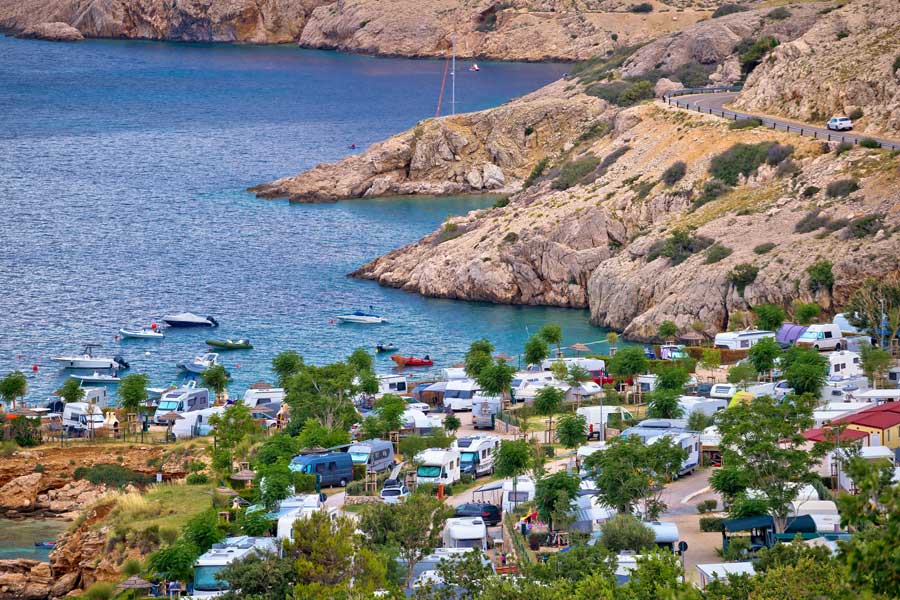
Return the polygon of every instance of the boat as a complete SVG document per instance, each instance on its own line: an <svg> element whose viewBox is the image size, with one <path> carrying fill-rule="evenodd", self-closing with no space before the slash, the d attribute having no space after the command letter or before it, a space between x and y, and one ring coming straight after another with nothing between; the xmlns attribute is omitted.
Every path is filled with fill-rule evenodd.
<svg viewBox="0 0 900 600"><path fill-rule="evenodd" d="M478 63L472 63L474 64L470 66L469 71L473 72L477 72L480 71L480 67L476 64Z"/></svg>
<svg viewBox="0 0 900 600"><path fill-rule="evenodd" d="M187 361L178 364L177 366L182 369L194 373L201 373L210 368L218 364L218 359L219 355L216 353L207 353Z"/></svg>
<svg viewBox="0 0 900 600"><path fill-rule="evenodd" d="M122 328L118 331L122 338L143 339L160 339L164 338L163 332L157 328L151 328L129 329Z"/></svg>
<svg viewBox="0 0 900 600"><path fill-rule="evenodd" d="M52 361L60 363L62 368L69 369L119 369L128 368L127 362L119 356L112 358L94 357L93 350L101 346L98 344L85 344L82 355L53 357Z"/></svg>
<svg viewBox="0 0 900 600"><path fill-rule="evenodd" d="M117 383L121 381L117 375L100 373L95 371L94 373L89 375L71 374L70 377L84 383Z"/></svg>
<svg viewBox="0 0 900 600"><path fill-rule="evenodd" d="M218 327L218 322L214 318L209 316L205 317L200 316L193 313L186 312L163 316L162 320L171 327Z"/></svg>
<svg viewBox="0 0 900 600"><path fill-rule="evenodd" d="M374 324L386 323L387 319L375 314L361 311L356 311L350 314L338 315L335 318L340 321L347 323Z"/></svg>
<svg viewBox="0 0 900 600"><path fill-rule="evenodd" d="M54 541L42 541L40 542L34 542L34 547L42 549L53 549L57 543Z"/></svg>
<svg viewBox="0 0 900 600"><path fill-rule="evenodd" d="M226 339L225 340L215 339L207 339L205 343L209 346L225 350L253 349L253 346L249 340L245 338L236 340Z"/></svg>
<svg viewBox="0 0 900 600"><path fill-rule="evenodd" d="M391 352L395 352L399 349L398 346L392 343L378 343L375 347L375 352L378 353Z"/></svg>
<svg viewBox="0 0 900 600"><path fill-rule="evenodd" d="M404 356L397 354L390 357L399 367L408 367L431 366L433 365L433 360L427 355L421 358L410 356Z"/></svg>

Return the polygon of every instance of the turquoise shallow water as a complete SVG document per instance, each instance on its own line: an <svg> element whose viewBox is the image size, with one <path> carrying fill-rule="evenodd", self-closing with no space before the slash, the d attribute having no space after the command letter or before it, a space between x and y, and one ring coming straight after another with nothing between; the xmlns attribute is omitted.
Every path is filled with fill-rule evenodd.
<svg viewBox="0 0 900 600"><path fill-rule="evenodd" d="M71 524L67 522L50 519L37 519L15 520L0 518L0 559L25 558L46 561L51 550L35 547L35 542L55 541L58 535L66 531Z"/></svg>
<svg viewBox="0 0 900 600"><path fill-rule="evenodd" d="M232 395L269 376L270 359L280 350L294 348L312 363L339 359L357 346L372 347L379 339L397 342L404 353L432 355L438 368L457 362L471 340L485 335L506 353L517 354L528 334L549 320L563 324L568 342L602 339L604 332L589 325L585 311L502 306L431 299L346 278L345 274L371 259L431 231L450 214L463 213L491 202L483 198L379 199L304 206L256 199L245 188L345 155L351 142L361 148L434 114L443 62L378 59L283 47L242 47L115 41L57 44L0 37L0 356L0 373L40 366L30 385L29 400L42 402L65 376L48 361L51 356L78 351L83 342L102 342L105 355L121 354L158 386L178 380L175 363L203 352L206 337L250 337L257 349L225 356L233 377ZM567 66L483 63L477 75L461 65L458 88L460 111L491 107L558 78ZM173 330L164 341L114 341L118 328L182 309L219 318L219 330ZM370 305L392 321L376 327L329 324L332 315ZM379 359L379 370L388 371L392 365L386 357Z"/></svg>

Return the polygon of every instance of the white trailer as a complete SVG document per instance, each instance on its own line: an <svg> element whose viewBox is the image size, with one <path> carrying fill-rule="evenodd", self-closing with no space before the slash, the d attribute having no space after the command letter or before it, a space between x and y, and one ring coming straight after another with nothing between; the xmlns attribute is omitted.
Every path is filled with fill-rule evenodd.
<svg viewBox="0 0 900 600"><path fill-rule="evenodd" d="M225 406L217 406L181 414L183 418L174 422L172 428L172 433L177 438L189 438L208 435L211 431L211 427L209 423L209 418L213 415L222 414L227 407Z"/></svg>
<svg viewBox="0 0 900 600"><path fill-rule="evenodd" d="M451 447L459 451L460 457L461 472L471 474L474 478L494 473L494 458L500 442L499 438L494 436L467 436L455 439Z"/></svg>
<svg viewBox="0 0 900 600"><path fill-rule="evenodd" d="M105 422L105 419L102 411L97 405L85 402L65 403L63 410L62 417L62 426L70 433L82 433L102 428Z"/></svg>
<svg viewBox="0 0 900 600"><path fill-rule="evenodd" d="M776 333L771 331L759 330L744 330L746 331L725 332L716 334L714 341L714 348L735 350L742 349L748 349L763 339L767 338L776 339Z"/></svg>
<svg viewBox="0 0 900 600"><path fill-rule="evenodd" d="M833 501L813 500L798 501L791 502L790 516L810 516L816 524L816 531L822 533L829 533L841 531L840 524L841 519L837 506Z"/></svg>
<svg viewBox="0 0 900 600"><path fill-rule="evenodd" d="M682 467L677 476L683 476L689 474L699 465L700 457L700 432L673 432L646 439L644 444L649 445L664 437L668 437L675 443L679 445L682 449L687 451L687 456L683 462Z"/></svg>
<svg viewBox="0 0 900 600"><path fill-rule="evenodd" d="M459 451L454 449L431 448L418 453L413 461L417 464L416 477L417 484L439 484L450 485L460 480L461 474Z"/></svg>
<svg viewBox="0 0 900 600"><path fill-rule="evenodd" d="M209 398L209 392L206 388L182 387L165 392L160 399L152 421L156 424L165 424L165 421L161 421L160 417L166 413L173 412L180 414L204 409L210 407Z"/></svg>
<svg viewBox="0 0 900 600"><path fill-rule="evenodd" d="M227 538L221 543L214 544L212 548L198 558L194 565L193 591L192 598L210 598L223 595L227 589L226 582L216 579L215 575L223 568L233 562L244 558L254 553L275 554L278 550L278 544L275 538L239 536Z"/></svg>
<svg viewBox="0 0 900 600"><path fill-rule="evenodd" d="M632 413L620 406L587 406L576 409L576 414L584 417L587 424L587 430L588 438L596 437L601 440L603 428L608 422L610 415L615 414L621 415L622 419L634 419Z"/></svg>
<svg viewBox="0 0 900 600"><path fill-rule="evenodd" d="M443 532L443 545L447 548L475 548L483 551L487 551L487 526L481 517L458 517L447 519Z"/></svg>
<svg viewBox="0 0 900 600"><path fill-rule="evenodd" d="M279 406L283 403L286 393L283 388L251 388L245 391L242 402L251 409L263 409L275 406Z"/></svg>

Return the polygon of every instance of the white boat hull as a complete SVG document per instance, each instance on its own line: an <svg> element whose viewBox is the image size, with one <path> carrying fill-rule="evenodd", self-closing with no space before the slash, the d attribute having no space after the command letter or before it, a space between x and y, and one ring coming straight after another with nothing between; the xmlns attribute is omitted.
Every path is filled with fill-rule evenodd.
<svg viewBox="0 0 900 600"><path fill-rule="evenodd" d="M132 330L120 329L119 333L123 338L138 339L160 339L164 338L164 334L161 332L153 330Z"/></svg>
<svg viewBox="0 0 900 600"><path fill-rule="evenodd" d="M81 381L83 383L119 383L120 378L110 375L105 375L96 373L92 375L70 375L71 378Z"/></svg>
<svg viewBox="0 0 900 600"><path fill-rule="evenodd" d="M61 368L68 369L108 369L117 368L118 364L114 360L110 359L100 358L57 357L50 359L60 364Z"/></svg>
<svg viewBox="0 0 900 600"><path fill-rule="evenodd" d="M347 315L345 316L337 316L336 319L342 322L348 323L367 324L377 324L384 323L388 320L380 317L363 317L357 316Z"/></svg>

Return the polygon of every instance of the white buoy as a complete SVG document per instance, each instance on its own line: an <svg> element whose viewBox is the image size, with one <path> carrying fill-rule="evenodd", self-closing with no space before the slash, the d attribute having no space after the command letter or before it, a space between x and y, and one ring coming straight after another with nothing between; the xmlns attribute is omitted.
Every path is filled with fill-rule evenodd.
<svg viewBox="0 0 900 600"><path fill-rule="evenodd" d="M152 354L148 351L145 351L144 355L146 356L150 356Z"/></svg>

